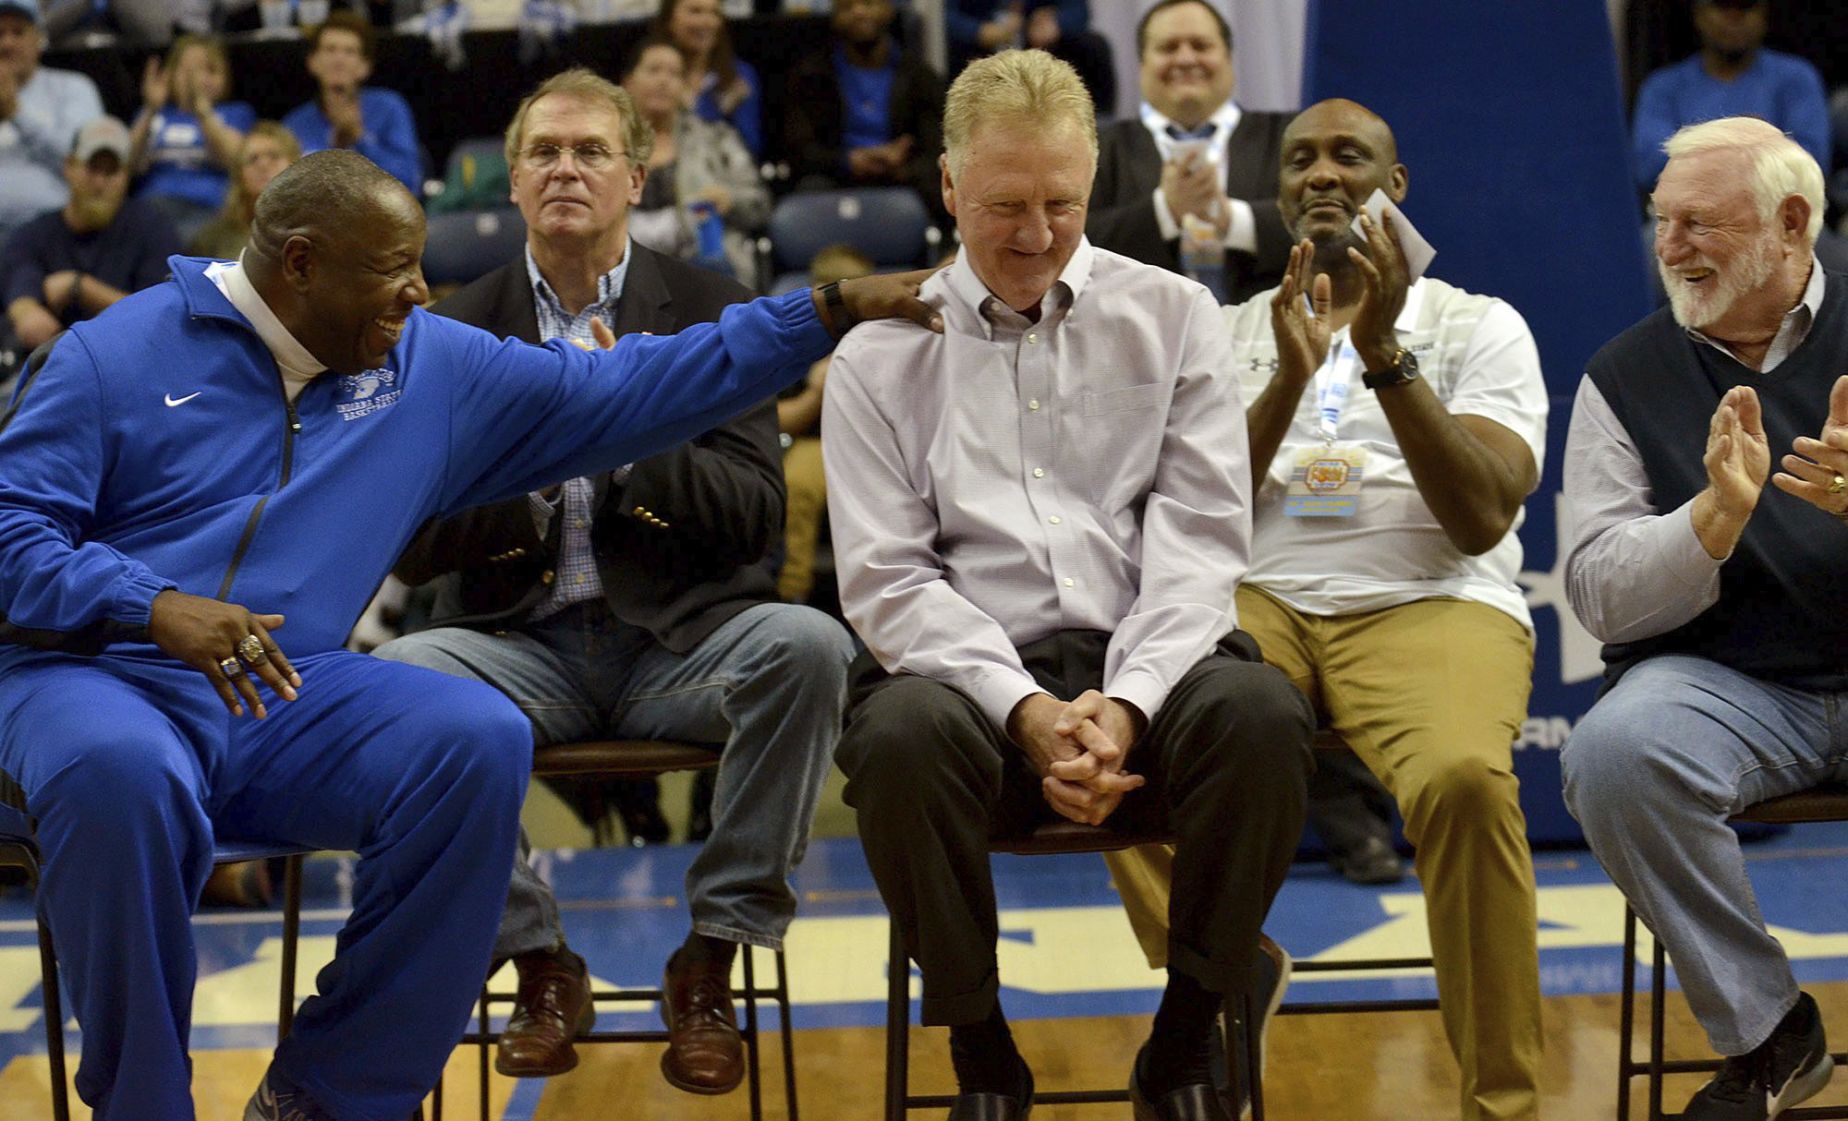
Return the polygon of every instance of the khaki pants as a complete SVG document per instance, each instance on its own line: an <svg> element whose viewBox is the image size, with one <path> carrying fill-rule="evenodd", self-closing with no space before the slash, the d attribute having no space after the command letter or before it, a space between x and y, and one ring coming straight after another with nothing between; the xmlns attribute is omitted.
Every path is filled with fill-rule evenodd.
<svg viewBox="0 0 1848 1121"><path fill-rule="evenodd" d="M1511 757L1531 686L1532 638L1515 620L1494 608L1458 600L1434 599L1352 616L1307 616L1248 586L1236 596L1240 626L1258 640L1266 661L1280 669L1393 794L1403 815L1424 892L1446 1034L1461 1071L1462 1121L1530 1121L1538 1116L1537 1086L1542 1045L1533 870ZM1152 968L1164 968L1171 852L1150 846L1108 857L1125 908Z"/></svg>
<svg viewBox="0 0 1848 1121"><path fill-rule="evenodd" d="M798 437L784 454L783 467L787 493L785 512L785 559L778 577L778 596L786 602L801 603L808 601L814 582L814 563L820 532L821 520L826 508L826 486L821 443L817 437Z"/></svg>

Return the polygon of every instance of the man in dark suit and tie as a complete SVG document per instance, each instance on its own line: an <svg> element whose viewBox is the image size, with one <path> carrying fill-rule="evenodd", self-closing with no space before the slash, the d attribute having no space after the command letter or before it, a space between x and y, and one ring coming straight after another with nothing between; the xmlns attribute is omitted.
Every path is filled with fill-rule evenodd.
<svg viewBox="0 0 1848 1121"><path fill-rule="evenodd" d="M1093 244L1175 271L1182 272L1182 226L1190 215L1213 260L1223 259L1223 303L1237 303L1279 281L1291 246L1276 205L1281 138L1291 114L1243 110L1233 99L1232 34L1223 16L1205 0L1160 0L1145 13L1137 27L1142 105L1136 117L1115 121L1100 131L1100 150L1086 231Z"/></svg>
<svg viewBox="0 0 1848 1121"><path fill-rule="evenodd" d="M800 858L841 721L851 642L843 627L817 610L779 603L765 556L782 535L784 493L774 407L769 401L665 454L425 526L395 570L410 584L440 578L434 628L386 644L377 655L487 681L522 705L540 744L599 738L667 739L721 745L709 839L687 873L692 931L666 965L664 1012L671 1038L661 1066L669 1083L693 1093L724 1094L742 1079L743 1061L728 979L738 943L779 949L796 904L787 878ZM526 252L438 305L443 315L525 340L612 346L615 333L674 333L750 296L738 283L631 243L625 219L642 194L652 133L625 91L581 68L549 79L521 104L506 135L513 196L527 223ZM499 1047L496 1069L514 1076L550 1076L576 1066L573 1038L595 1022L585 962L566 947L553 894L522 858L517 866L495 953L519 972L518 999Z"/></svg>

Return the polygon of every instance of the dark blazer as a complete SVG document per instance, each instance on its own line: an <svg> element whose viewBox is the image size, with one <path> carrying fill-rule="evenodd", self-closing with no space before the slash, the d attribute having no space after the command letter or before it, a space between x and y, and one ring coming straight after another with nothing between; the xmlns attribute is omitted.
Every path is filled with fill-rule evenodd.
<svg viewBox="0 0 1848 1121"><path fill-rule="evenodd" d="M808 177L826 178L847 187L855 185L848 177L844 164L842 92L834 64L835 45L832 39L828 45L800 59L789 76L790 105L805 107L803 112L791 113L786 124L785 149L791 157L796 181ZM898 56L888 112L891 136L911 135L915 145L899 182L917 189L933 216L944 217L938 160L942 148L942 118L946 90L943 79L915 50L906 48Z"/></svg>
<svg viewBox="0 0 1848 1121"><path fill-rule="evenodd" d="M636 463L623 485L611 485L608 473L598 475L592 540L609 609L618 619L649 630L666 648L683 654L739 611L775 599L774 580L764 560L782 533L785 495L773 400L670 451ZM523 496L425 525L393 571L408 584L440 579L432 623L496 631L518 625L549 591L561 541L562 518L554 517L545 540L536 532L527 499ZM633 244L614 332L666 334L716 319L726 305L751 298L748 291L730 279ZM541 342L524 256L461 289L435 307L437 313L527 342Z"/></svg>
<svg viewBox="0 0 1848 1121"><path fill-rule="evenodd" d="M1179 273L1179 239L1163 241L1151 197L1159 184L1163 163L1154 141L1139 116L1114 121L1101 131L1099 158L1087 222L1087 236L1096 245ZM1228 197L1250 202L1256 222L1257 254L1230 253L1227 260L1228 300L1236 304L1280 281L1292 240L1282 223L1277 204L1282 135L1293 114L1246 110L1228 140L1226 155Z"/></svg>

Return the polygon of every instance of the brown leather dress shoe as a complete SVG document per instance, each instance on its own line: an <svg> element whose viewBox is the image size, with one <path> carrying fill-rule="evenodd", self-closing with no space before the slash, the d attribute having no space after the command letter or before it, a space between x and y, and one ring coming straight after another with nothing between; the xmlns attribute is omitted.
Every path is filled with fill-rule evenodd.
<svg viewBox="0 0 1848 1121"><path fill-rule="evenodd" d="M744 1073L744 1057L729 984L729 965L693 960L677 951L667 964L663 985L662 1015L670 1036L661 1064L664 1077L672 1086L691 1093L712 1095L728 1093L739 1085Z"/></svg>
<svg viewBox="0 0 1848 1121"><path fill-rule="evenodd" d="M572 1039L594 1026L595 1014L587 969L581 957L563 948L557 953L539 951L513 958L520 979L512 1015L498 1042L495 1070L512 1077L547 1077L567 1073L579 1063Z"/></svg>

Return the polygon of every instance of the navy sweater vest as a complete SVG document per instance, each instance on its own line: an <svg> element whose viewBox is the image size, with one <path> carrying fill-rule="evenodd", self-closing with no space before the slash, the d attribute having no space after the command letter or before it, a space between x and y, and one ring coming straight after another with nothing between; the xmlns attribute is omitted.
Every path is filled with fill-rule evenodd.
<svg viewBox="0 0 1848 1121"><path fill-rule="evenodd" d="M1587 372L1636 446L1650 483L1654 507L1665 514L1693 499L1707 484L1703 458L1710 422L1722 396L1737 384L1754 387L1761 404L1774 474L1798 435L1818 436L1826 419L1831 386L1848 365L1848 277L1830 272L1817 318L1802 344L1770 373L1754 372L1713 347L1691 338L1664 308L1621 334L1594 355ZM1605 646L1607 686L1640 659L1674 652L1701 656L1761 679L1812 690L1848 690L1848 523L1776 488L1768 483L1733 555L1721 566L1719 601L1684 625L1649 639Z"/></svg>

